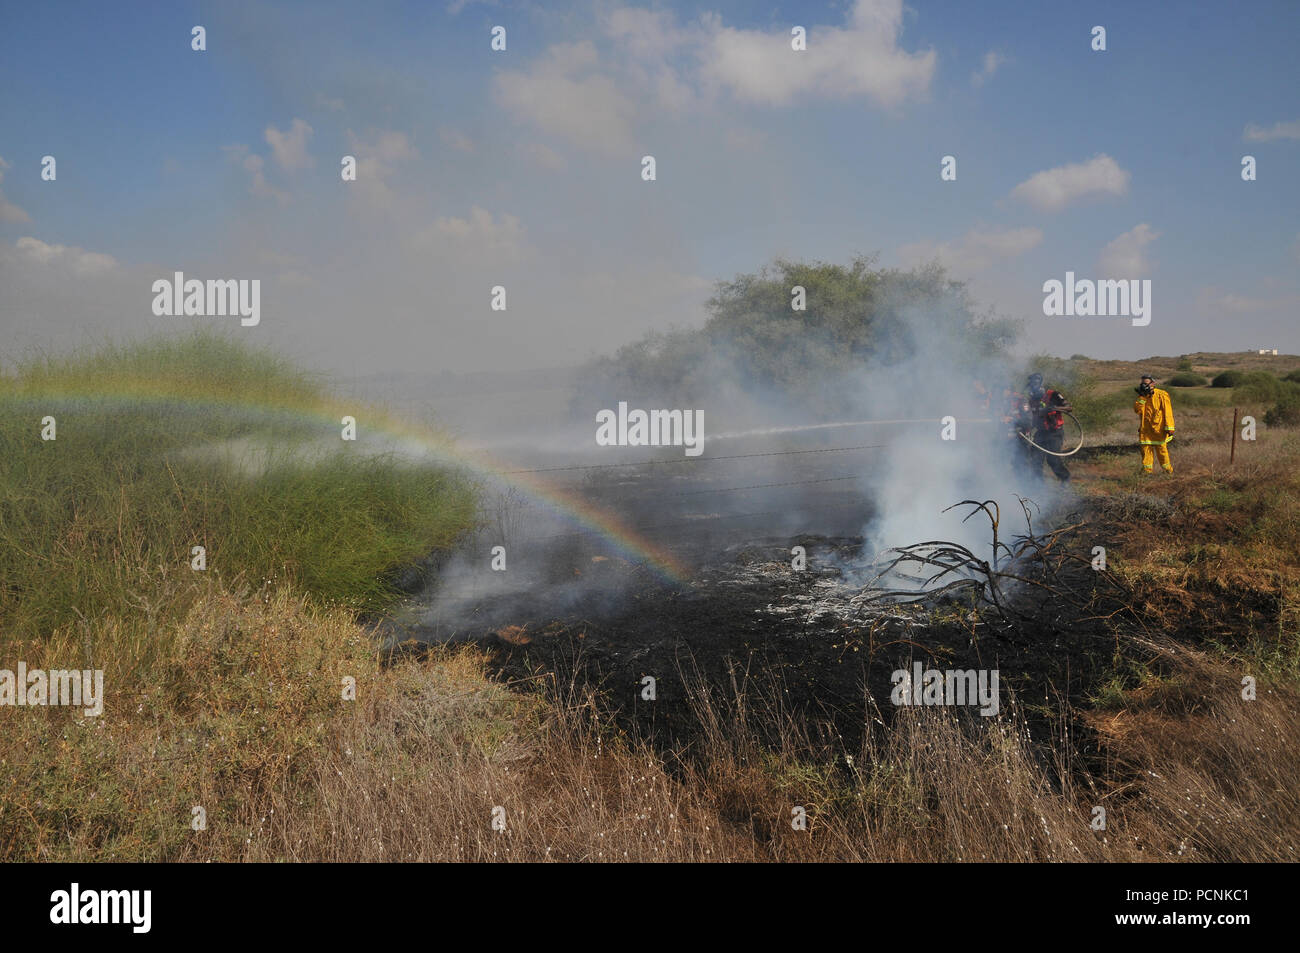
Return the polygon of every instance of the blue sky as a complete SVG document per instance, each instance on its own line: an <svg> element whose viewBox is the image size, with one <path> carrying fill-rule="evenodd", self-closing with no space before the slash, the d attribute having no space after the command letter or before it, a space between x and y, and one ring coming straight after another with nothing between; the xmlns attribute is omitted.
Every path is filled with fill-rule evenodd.
<svg viewBox="0 0 1300 953"><path fill-rule="evenodd" d="M712 283L781 256L842 262L861 252L904 267L936 257L969 283L980 304L1026 321L1026 349L1127 358L1201 350L1300 349L1300 75L1294 49L1300 6L1292 2L1034 4L865 0L837 4L411 3L0 4L0 329L14 345L74 346L86 340L221 318L154 318L150 282L180 269L195 277L261 278L263 323L243 331L327 368L361 372L530 367L569 363L664 327L699 323ZM1152 279L1152 324L1139 329L1124 319L1044 317L1042 283L1072 270L1081 277ZM507 312L488 310L490 287L508 287ZM358 181L340 180L341 156L360 160ZM957 157L957 181L940 181L941 156ZM1258 180L1241 181L1241 156L1256 156ZM507 51L488 48L493 25L507 28ZM207 28L207 51L189 49L194 24ZM807 28L807 51L790 50L792 26ZM43 155L56 156L57 181L40 180ZM656 156L657 181L640 180L644 154ZM1092 26L1106 27L1106 51L1090 49Z"/></svg>

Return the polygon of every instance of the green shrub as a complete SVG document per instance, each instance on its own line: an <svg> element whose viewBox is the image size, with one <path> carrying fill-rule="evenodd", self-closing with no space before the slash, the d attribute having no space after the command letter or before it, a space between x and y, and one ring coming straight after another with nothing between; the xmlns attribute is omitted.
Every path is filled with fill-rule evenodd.
<svg viewBox="0 0 1300 953"><path fill-rule="evenodd" d="M1114 425L1117 415L1131 407L1134 396L1131 390L1105 394L1098 394L1089 382L1085 381L1085 387L1065 391L1074 407L1074 415L1079 421L1085 432L1092 433L1101 432Z"/></svg>
<svg viewBox="0 0 1300 953"><path fill-rule="evenodd" d="M1193 373L1179 373L1170 378L1167 382L1169 386L1178 387L1197 387L1204 386L1207 382L1203 376Z"/></svg>
<svg viewBox="0 0 1300 953"><path fill-rule="evenodd" d="M1300 423L1300 384L1292 382L1285 382L1287 389L1281 394L1277 404L1268 410L1264 416L1264 423L1269 426L1294 426Z"/></svg>
<svg viewBox="0 0 1300 953"><path fill-rule="evenodd" d="M1178 391L1173 397L1179 407L1216 408L1228 407L1232 405L1232 393L1224 389L1217 390L1208 388L1186 388Z"/></svg>
<svg viewBox="0 0 1300 953"><path fill-rule="evenodd" d="M1286 387L1292 386L1281 381L1270 373L1263 371L1255 371L1243 375L1235 388L1234 399L1241 401L1263 403L1272 403L1280 399Z"/></svg>
<svg viewBox="0 0 1300 953"><path fill-rule="evenodd" d="M1290 372L1283 377L1282 380L1290 382L1300 383L1300 368L1299 368Z"/></svg>
<svg viewBox="0 0 1300 953"><path fill-rule="evenodd" d="M1184 356L1179 361L1176 367L1176 371L1193 371L1194 369L1192 363L1188 357ZM1173 386L1188 386L1186 385L1176 385ZM1174 383L1171 379L1170 384Z"/></svg>
<svg viewBox="0 0 1300 953"><path fill-rule="evenodd" d="M1222 388L1237 387L1244 376L1242 372L1233 370L1228 370L1222 372L1214 377L1211 383L1211 387Z"/></svg>

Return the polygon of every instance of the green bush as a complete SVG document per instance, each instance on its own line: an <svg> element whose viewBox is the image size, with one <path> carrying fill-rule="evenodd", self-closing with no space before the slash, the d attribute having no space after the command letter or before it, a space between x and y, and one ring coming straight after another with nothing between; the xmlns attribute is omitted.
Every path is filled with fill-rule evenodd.
<svg viewBox="0 0 1300 953"><path fill-rule="evenodd" d="M1300 400L1294 399L1288 399L1280 402L1264 414L1264 423L1269 426L1294 426L1300 423Z"/></svg>
<svg viewBox="0 0 1300 953"><path fill-rule="evenodd" d="M1179 407L1216 408L1230 407L1233 403L1231 392L1223 389L1217 390L1208 388L1187 388L1177 391L1173 396Z"/></svg>
<svg viewBox="0 0 1300 953"><path fill-rule="evenodd" d="M1207 382L1203 376L1193 373L1179 373L1170 378L1167 382L1169 386L1178 387L1195 387L1204 386Z"/></svg>
<svg viewBox="0 0 1300 953"><path fill-rule="evenodd" d="M1176 371L1187 371L1189 372L1194 370L1192 363L1188 357L1184 356L1179 361L1176 367ZM1180 385L1174 384L1174 386L1189 386L1187 385ZM1169 383L1173 384L1172 379Z"/></svg>
<svg viewBox="0 0 1300 953"><path fill-rule="evenodd" d="M1264 414L1264 423L1269 426L1292 426L1300 424L1300 383L1289 381L1284 381L1277 403Z"/></svg>
<svg viewBox="0 0 1300 953"><path fill-rule="evenodd" d="M1241 401L1261 403L1271 403L1279 400L1288 385L1266 371L1255 371L1243 375L1235 388L1234 399Z"/></svg>
<svg viewBox="0 0 1300 953"><path fill-rule="evenodd" d="M1130 391L1123 391L1107 394L1097 394L1090 381L1085 381L1082 389L1077 387L1072 391L1065 391L1074 406L1074 415L1086 433L1101 432L1114 425L1117 415L1128 410L1131 406L1135 395Z"/></svg>
<svg viewBox="0 0 1300 953"><path fill-rule="evenodd" d="M1300 369L1297 369L1290 372L1283 377L1282 380L1290 382L1300 383Z"/></svg>
<svg viewBox="0 0 1300 953"><path fill-rule="evenodd" d="M1228 370L1222 372L1214 377L1211 383L1211 387L1222 388L1229 388L1238 386L1244 375L1241 371Z"/></svg>

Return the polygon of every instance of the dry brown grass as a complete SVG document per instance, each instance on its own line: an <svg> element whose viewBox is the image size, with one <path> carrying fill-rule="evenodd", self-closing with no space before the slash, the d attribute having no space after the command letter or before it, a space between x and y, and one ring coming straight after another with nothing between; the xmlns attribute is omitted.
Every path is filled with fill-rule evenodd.
<svg viewBox="0 0 1300 953"><path fill-rule="evenodd" d="M239 598L214 592L173 635L169 662L156 668L154 687L139 697L113 693L99 720L46 709L9 710L0 750L0 835L5 859L248 861L620 861L805 860L850 861L1268 860L1291 859L1300 839L1300 719L1295 691L1262 675L1258 701L1240 701L1240 667L1176 645L1158 645L1172 673L1128 692L1121 704L1089 716L1105 759L1082 762L1063 711L1058 741L1048 748L1031 740L1014 699L997 718L962 718L945 709L910 709L871 733L856 753L814 745L812 727L782 711L778 695L742 681L726 693L697 686L693 708L702 728L699 745L670 758L612 728L597 698L569 683L520 692L486 679L482 654L465 649L380 664L367 633L342 615L312 609L282 592ZM1094 804L1109 811L1106 832L1089 828ZM341 699L342 676L357 678L357 700ZM207 809L207 830L190 829L195 804ZM790 825L796 806L809 814L806 832ZM495 806L504 809L504 832L491 827Z"/></svg>
<svg viewBox="0 0 1300 953"><path fill-rule="evenodd" d="M445 651L384 665L375 653L373 637L340 611L321 611L283 591L240 597L214 591L166 638L140 693L117 692L110 674L105 712L98 719L48 708L5 709L6 731L0 737L0 860L622 860L740 858L749 846L673 783L644 746L630 746L602 723L593 699L571 685L523 695L485 677L485 656L473 650ZM30 667L75 665L75 632L66 632L28 653ZM356 701L343 700L343 676L356 679ZM206 811L206 830L190 829L195 805ZM492 831L492 809L504 807L505 832Z"/></svg>
<svg viewBox="0 0 1300 953"><path fill-rule="evenodd" d="M856 752L816 742L826 734L783 710L780 693L751 682L694 690L698 743L673 755L615 730L599 698L567 681L505 686L486 677L486 656L471 648L382 661L371 635L345 611L319 608L281 588L233 595L211 582L179 622L161 611L173 580L154 578L133 614L68 624L41 641L10 641L8 663L21 657L32 667L104 667L108 698L101 718L45 708L0 708L0 860L597 861L964 861L1294 860L1300 841L1300 485L1297 434L1272 430L1227 462L1230 413L1178 407L1181 442L1173 444L1175 475L1139 478L1136 454L1080 464L1075 483L1097 498L1112 566L1144 594L1149 617L1166 635L1122 644L1126 657L1143 659L1139 678L1120 680L1091 711L1060 710L1051 742L1032 738L1014 699L994 718L964 717L942 708L912 709L870 727ZM1218 646L1184 644L1182 626L1220 621L1239 632L1247 611L1270 623ZM1241 699L1241 678L1258 678L1258 698ZM1107 830L1091 830L1092 810L1106 807ZM206 830L191 829L193 807L206 810ZM793 809L807 811L808 830L792 828ZM356 700L342 698L343 677L356 679ZM496 806L504 810L505 830L491 827Z"/></svg>
<svg viewBox="0 0 1300 953"><path fill-rule="evenodd" d="M1158 837L1166 852L1174 848L1181 857L1191 852L1208 861L1296 861L1300 856L1300 707L1293 687L1263 679L1257 665L1212 658L1164 638L1155 648L1173 670L1169 678L1153 679L1132 693L1123 709L1090 714L1088 720L1099 733L1113 769L1134 779L1125 793L1131 812L1142 816L1151 829L1147 843ZM1242 679L1248 675L1260 680L1255 700L1242 699Z"/></svg>

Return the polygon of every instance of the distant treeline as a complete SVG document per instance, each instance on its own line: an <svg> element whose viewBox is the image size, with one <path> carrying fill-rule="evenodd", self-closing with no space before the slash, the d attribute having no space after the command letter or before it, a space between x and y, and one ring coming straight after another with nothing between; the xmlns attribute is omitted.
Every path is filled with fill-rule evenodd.
<svg viewBox="0 0 1300 953"><path fill-rule="evenodd" d="M621 398L648 405L686 407L749 402L774 403L809 416L845 414L853 408L854 394L843 386L847 375L861 375L870 368L896 365L914 358L943 355L928 372L948 380L956 373L979 378L990 365L1001 366L1016 329L1015 322L978 314L964 283L950 279L941 265L933 264L910 270L874 268L874 259L858 256L847 265L776 260L758 272L720 283L706 305L710 316L702 328L659 331L585 366L573 409L584 416Z"/></svg>

